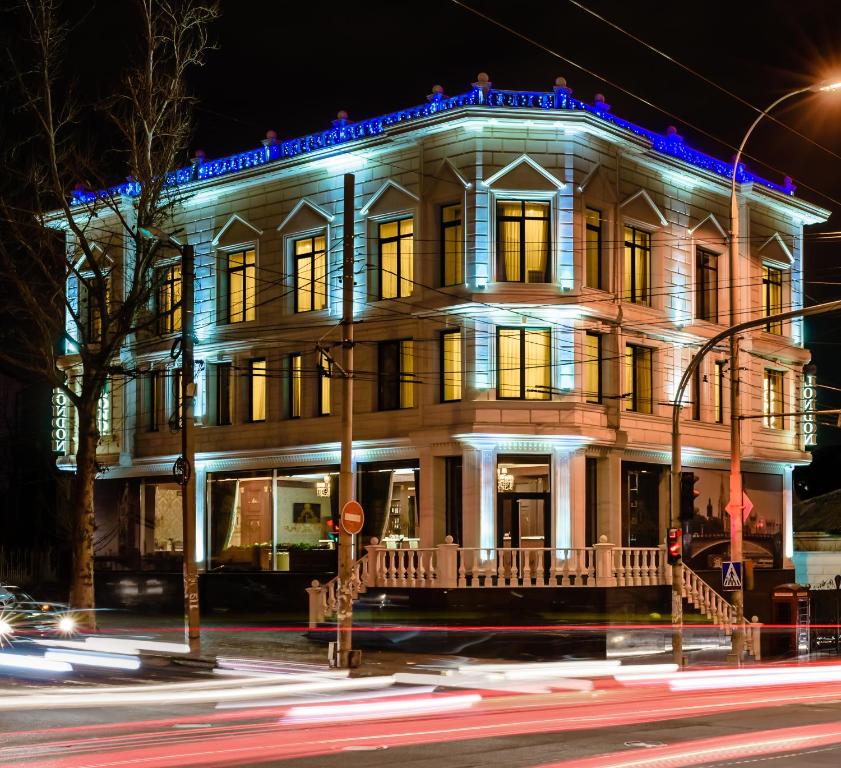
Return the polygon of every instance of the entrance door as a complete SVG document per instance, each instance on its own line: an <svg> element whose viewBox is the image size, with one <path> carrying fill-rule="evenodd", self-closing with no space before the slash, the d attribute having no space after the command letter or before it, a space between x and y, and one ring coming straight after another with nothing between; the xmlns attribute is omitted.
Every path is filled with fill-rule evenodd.
<svg viewBox="0 0 841 768"><path fill-rule="evenodd" d="M497 513L497 546L502 548L506 533L510 535L510 544L512 548L528 547L543 548L551 546L551 506L549 493L505 492L498 494Z"/></svg>
<svg viewBox="0 0 841 768"><path fill-rule="evenodd" d="M623 546L638 547L656 547L659 543L659 484L661 468L655 465L623 463L623 510L622 530Z"/></svg>

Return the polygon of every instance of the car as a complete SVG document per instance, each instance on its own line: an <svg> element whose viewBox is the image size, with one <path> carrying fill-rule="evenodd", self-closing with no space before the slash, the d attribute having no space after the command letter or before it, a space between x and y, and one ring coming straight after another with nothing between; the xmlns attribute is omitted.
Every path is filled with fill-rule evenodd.
<svg viewBox="0 0 841 768"><path fill-rule="evenodd" d="M77 632L77 624L68 605L49 601L38 601L21 588L13 585L0 584L0 643L21 637L33 636L68 636Z"/></svg>

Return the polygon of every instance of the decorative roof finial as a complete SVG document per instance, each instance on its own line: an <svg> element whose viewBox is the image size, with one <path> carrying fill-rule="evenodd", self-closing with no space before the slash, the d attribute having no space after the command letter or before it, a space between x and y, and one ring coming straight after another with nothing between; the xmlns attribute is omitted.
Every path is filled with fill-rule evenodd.
<svg viewBox="0 0 841 768"><path fill-rule="evenodd" d="M427 100L431 102L434 101L440 101L446 98L443 86L437 84L432 87L432 92L427 96Z"/></svg>
<svg viewBox="0 0 841 768"><path fill-rule="evenodd" d="M675 141L682 142L683 138L678 132L676 127L672 125L668 125L666 129L666 136L670 139Z"/></svg>
<svg viewBox="0 0 841 768"><path fill-rule="evenodd" d="M480 72L477 76L477 81L472 84L473 88L477 89L482 93L481 101L485 103L489 90L491 89L492 83L490 82L488 74L484 72Z"/></svg>
<svg viewBox="0 0 841 768"><path fill-rule="evenodd" d="M266 133L265 137L262 141L263 146L267 147L275 145L278 143L278 135L276 131L270 129Z"/></svg>
<svg viewBox="0 0 841 768"><path fill-rule="evenodd" d="M553 87L556 96L562 95L567 96L571 96L573 91L568 85L566 78L560 76L555 79L555 83Z"/></svg>
<svg viewBox="0 0 841 768"><path fill-rule="evenodd" d="M594 97L594 107L597 111L601 111L608 112L611 108L610 104L606 103L604 95L600 93L596 93Z"/></svg>
<svg viewBox="0 0 841 768"><path fill-rule="evenodd" d="M336 119L332 121L332 125L336 128L340 128L350 124L352 121L350 120L347 112L341 109L337 114Z"/></svg>
<svg viewBox="0 0 841 768"><path fill-rule="evenodd" d="M205 162L206 156L204 150L200 149L196 149L193 158L189 161L195 166L201 165Z"/></svg>

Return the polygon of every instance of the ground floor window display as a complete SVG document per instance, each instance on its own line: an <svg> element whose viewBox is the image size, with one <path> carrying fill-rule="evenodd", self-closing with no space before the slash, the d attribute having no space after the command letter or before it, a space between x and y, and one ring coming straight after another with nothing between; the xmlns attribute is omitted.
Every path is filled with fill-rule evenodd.
<svg viewBox="0 0 841 768"><path fill-rule="evenodd" d="M373 463L360 465L358 478L361 500L366 517L362 535L363 540L376 536L388 547L418 547L420 467L416 459L407 462L391 463Z"/></svg>
<svg viewBox="0 0 841 768"><path fill-rule="evenodd" d="M332 547L335 542L338 495L338 473L332 468L287 472L280 470L264 470L234 473L212 473L208 478L209 498L209 555L211 568L222 566L230 569L289 570L289 551Z"/></svg>
<svg viewBox="0 0 841 768"><path fill-rule="evenodd" d="M551 529L550 460L548 456L500 455L497 460L496 487L497 493L497 546L545 548L551 546Z"/></svg>

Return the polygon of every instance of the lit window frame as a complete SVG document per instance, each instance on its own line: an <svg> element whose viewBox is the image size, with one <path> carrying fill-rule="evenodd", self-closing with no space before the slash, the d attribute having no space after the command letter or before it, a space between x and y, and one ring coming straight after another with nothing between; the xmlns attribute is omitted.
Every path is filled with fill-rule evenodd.
<svg viewBox="0 0 841 768"><path fill-rule="evenodd" d="M695 264L695 318L712 323L718 323L719 310L718 301L718 261L721 254L706 248L696 247Z"/></svg>
<svg viewBox="0 0 841 768"><path fill-rule="evenodd" d="M543 199L496 199L496 221L497 281L505 283L540 284L551 284L552 267L551 263L552 251L552 206L551 201ZM526 266L526 221L545 221L547 229L545 260L546 264L542 281L529 281ZM519 270L520 278L516 280L505 279L505 274L503 250L502 225L506 222L519 222ZM546 212L546 216L526 216L526 205L532 205L544 207ZM502 205L520 204L520 216L505 215L501 213Z"/></svg>
<svg viewBox="0 0 841 768"><path fill-rule="evenodd" d="M327 236L325 232L295 238L292 242L293 271L295 284L294 293L294 313L300 313L325 310L328 306L327 285ZM309 278L304 285L301 279L301 273L300 262L310 259ZM310 243L310 252L298 254L298 244ZM302 299L303 295L307 296L309 305L307 309L302 309ZM316 277L320 262L322 268L321 272L323 276L320 280ZM323 248L317 249L316 244L319 239L323 242Z"/></svg>
<svg viewBox="0 0 841 768"><path fill-rule="evenodd" d="M622 296L623 301L641 306L651 307L651 281L653 240L652 232L629 223L624 224L624 238L623 261L625 272ZM642 291L636 284L636 265L639 258L645 258L645 267L644 271L646 283ZM647 240L646 247L637 243L637 234L643 234Z"/></svg>
<svg viewBox="0 0 841 768"><path fill-rule="evenodd" d="M714 421L719 424L724 424L724 377L725 361L715 361L714 400Z"/></svg>
<svg viewBox="0 0 841 768"><path fill-rule="evenodd" d="M249 422L254 423L266 422L267 413L267 401L268 389L267 382L268 374L266 357L250 358L248 375L249 395ZM262 412L258 408L260 389L262 389Z"/></svg>
<svg viewBox="0 0 841 768"><path fill-rule="evenodd" d="M248 246L224 251L225 259L225 274L227 282L227 324L234 324L255 321L257 312L257 254L256 247ZM234 315L233 304L232 277L241 274L243 288L241 302L241 309L237 316ZM249 305L248 284L250 280L253 285L253 303ZM242 254L242 264L232 266L232 258ZM252 262L248 262L248 254L252 254Z"/></svg>
<svg viewBox="0 0 841 768"><path fill-rule="evenodd" d="M634 344L626 344L624 362L628 371L628 353L631 352L632 365L630 366L631 374L630 381L626 380L625 387L630 389L622 400L625 411L645 415L654 415L654 350L650 347ZM639 378L639 367L647 358L650 388L647 397L640 397ZM644 404L646 400L648 404L648 411L639 407Z"/></svg>
<svg viewBox="0 0 841 768"><path fill-rule="evenodd" d="M585 356L582 367L583 376L582 385L585 401L590 404L602 404L603 400L603 334L592 331L585 331L585 337L584 352ZM589 391L586 387L588 376L588 370L592 365L595 369L595 376L597 384L596 392ZM592 358L587 342L588 339L596 339L596 357Z"/></svg>
<svg viewBox="0 0 841 768"><path fill-rule="evenodd" d="M599 290L604 290L603 277L603 228L604 220L602 210L586 204L584 211L585 231L584 286ZM591 281L591 276L593 256L595 257L595 285ZM598 225L591 224L590 213L596 214ZM595 237L595 255L591 250L591 237Z"/></svg>
<svg viewBox="0 0 841 768"><path fill-rule="evenodd" d="M332 414L331 391L331 385L333 364L323 351L319 351L317 371L319 380L318 416L328 416Z"/></svg>
<svg viewBox="0 0 841 768"><path fill-rule="evenodd" d="M444 204L440 209L440 238L441 272L440 278L442 287L450 287L464 284L464 257L463 228L464 206L461 202ZM450 220L446 220L446 211L458 208L458 217ZM458 244L457 253L453 254L448 249L448 242L454 242ZM448 232L453 229L457 230L455 237L452 241L448 241ZM451 271L454 275L454 280L448 280L448 275Z"/></svg>
<svg viewBox="0 0 841 768"><path fill-rule="evenodd" d="M415 363L415 342L412 338L383 341L378 343L377 398L378 411L391 411L408 409L416 407L417 401L415 386L417 382L414 371ZM386 353L392 354L396 350L397 364L396 375L386 374L384 370L384 361ZM383 395L386 391L390 392L388 399ZM397 405L390 405L387 400L393 401ZM411 370L406 364L411 361Z"/></svg>
<svg viewBox="0 0 841 768"><path fill-rule="evenodd" d="M520 327L498 326L496 336L496 376L497 388L496 397L500 400L516 400L547 401L551 400L551 377L553 352L552 347L552 333L550 328L540 327ZM548 373L547 378L550 383L545 392L528 390L526 379L526 341L528 333L539 333L545 335L546 341L547 358L544 364ZM506 332L515 332L519 334L519 349L518 356L519 378L519 395L500 395L500 365L502 360L501 351L502 338Z"/></svg>
<svg viewBox="0 0 841 768"><path fill-rule="evenodd" d="M289 365L288 369L289 383L289 392L288 419L298 419L302 417L302 357L301 353L291 353L289 356Z"/></svg>
<svg viewBox="0 0 841 768"><path fill-rule="evenodd" d="M785 403L785 374L783 370L765 368L763 372L763 389L762 393L763 403L763 414L762 423L765 428L776 431L782 431L786 430Z"/></svg>
<svg viewBox="0 0 841 768"><path fill-rule="evenodd" d="M415 219L414 215L410 215L377 222L378 264L378 296L380 300L410 297L414 291L414 276L415 254L414 243ZM396 282L396 295L384 295L383 287L384 283L383 246L392 243L396 243L396 265L394 277ZM410 240L412 244L411 253L412 274L407 277L403 275L403 244L406 240ZM382 228L391 224L397 224L397 235L386 237L382 236ZM406 222L411 222L411 232L407 233L402 232L403 227ZM408 290L404 293L404 282L408 284Z"/></svg>
<svg viewBox="0 0 841 768"><path fill-rule="evenodd" d="M158 280L157 300L158 330L159 335L165 335L180 332L182 327L181 295L182 291L182 266L179 261L157 268Z"/></svg>
<svg viewBox="0 0 841 768"><path fill-rule="evenodd" d="M440 372L439 393L440 403L462 401L463 391L463 373L462 362L463 358L462 339L462 328L456 328L440 331ZM458 352L456 366L451 365L452 361L448 356L447 343L454 338ZM447 396L448 390L457 391L457 396Z"/></svg>
<svg viewBox="0 0 841 768"><path fill-rule="evenodd" d="M784 297L784 270L773 265L762 263L762 304L763 316L767 317L771 315L781 313L783 309ZM783 335L783 321L767 322L765 328L766 332L776 335ZM775 301L773 295L775 287L777 291L777 300Z"/></svg>
<svg viewBox="0 0 841 768"><path fill-rule="evenodd" d="M215 392L216 396L215 421L215 426L230 426L233 421L233 396L234 392L233 381L233 366L231 362L220 362L215 365Z"/></svg>

